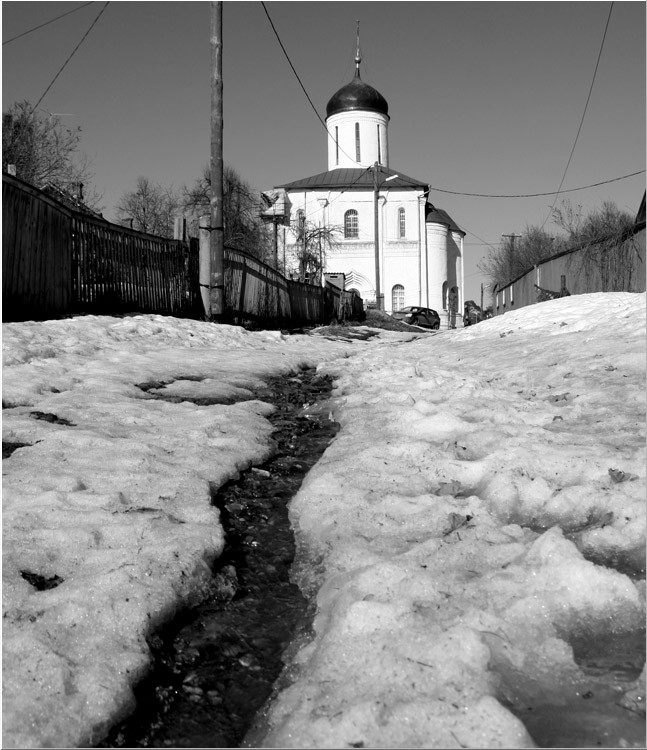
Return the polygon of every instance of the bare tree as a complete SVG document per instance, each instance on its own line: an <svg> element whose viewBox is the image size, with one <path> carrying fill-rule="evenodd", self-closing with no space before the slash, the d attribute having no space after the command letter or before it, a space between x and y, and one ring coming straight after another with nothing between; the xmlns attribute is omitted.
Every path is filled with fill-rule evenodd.
<svg viewBox="0 0 647 750"><path fill-rule="evenodd" d="M298 211L292 227L296 237L296 243L294 249L294 254L298 265L297 273L300 280L321 285L323 278L323 271L329 253L335 251L339 246L338 237L341 227L327 227L308 222L301 211Z"/></svg>
<svg viewBox="0 0 647 750"><path fill-rule="evenodd" d="M148 178L141 176L137 178L135 191L124 193L116 207L118 223L140 231L167 238L173 237L174 221L179 209L180 200L176 190L151 182Z"/></svg>
<svg viewBox="0 0 647 750"><path fill-rule="evenodd" d="M34 110L29 101L15 102L3 114L2 143L2 165L5 172L11 164L15 167L16 176L41 189L51 185L70 194L79 195L83 192L83 203L92 208L96 207L101 198L89 185L93 177L87 156L80 151L81 127L66 128L62 124L59 116Z"/></svg>
<svg viewBox="0 0 647 750"><path fill-rule="evenodd" d="M627 213L620 210L615 203L606 200L600 209L595 210L586 216L583 215L581 206L573 207L568 200L564 200L560 208L553 210L553 220L556 225L566 232L569 245L576 245L598 243L603 239L616 237L631 228L633 224L633 218Z"/></svg>
<svg viewBox="0 0 647 750"><path fill-rule="evenodd" d="M485 258L478 265L479 269L490 278L490 292L496 287L505 286L537 264L560 251L564 242L559 238L550 235L538 227L527 226L525 231L522 235L514 237L504 237L498 248L492 247Z"/></svg>
<svg viewBox="0 0 647 750"><path fill-rule="evenodd" d="M223 205L224 239L226 246L245 251L255 257L267 262L272 258L272 243L265 226L260 219L261 196L231 166L225 165L223 173ZM206 166L202 175L190 188L183 188L182 207L196 225L200 216L209 213L211 189L210 168Z"/></svg>
<svg viewBox="0 0 647 750"><path fill-rule="evenodd" d="M581 250L570 260L577 274L587 278L592 286L606 290L628 290L635 273L635 252L627 236L633 224L632 216L619 210L613 202L605 202L601 208L585 216L581 205L574 206L567 200L553 211L553 221L561 232L558 236L552 236L540 228L529 226L523 234L514 238L506 237L498 248L492 248L478 266L490 279L489 289L492 293L495 288L505 286L531 269L535 265L565 250Z"/></svg>
<svg viewBox="0 0 647 750"><path fill-rule="evenodd" d="M587 286L605 291L633 291L638 272L637 255L638 250L633 234L634 217L622 211L612 202L604 202L601 208L583 217L580 205L575 210L568 201L563 201L560 209L554 210L554 222L567 233L569 246L580 249L578 253L572 255L571 264L574 272L586 281Z"/></svg>

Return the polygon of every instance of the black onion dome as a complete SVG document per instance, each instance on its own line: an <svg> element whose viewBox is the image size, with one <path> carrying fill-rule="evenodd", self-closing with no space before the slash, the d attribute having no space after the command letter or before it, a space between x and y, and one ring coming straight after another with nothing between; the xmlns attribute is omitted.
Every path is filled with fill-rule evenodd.
<svg viewBox="0 0 647 750"><path fill-rule="evenodd" d="M327 105L326 110L327 117L341 112L359 110L380 112L388 117L388 104L382 95L375 89L362 81L358 70L351 82L341 88L332 96Z"/></svg>

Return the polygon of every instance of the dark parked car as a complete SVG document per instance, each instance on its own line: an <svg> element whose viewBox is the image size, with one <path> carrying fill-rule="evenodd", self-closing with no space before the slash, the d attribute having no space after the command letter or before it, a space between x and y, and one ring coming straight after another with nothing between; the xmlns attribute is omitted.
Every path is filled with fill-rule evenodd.
<svg viewBox="0 0 647 750"><path fill-rule="evenodd" d="M408 306L392 313L393 317L411 325L438 330L440 326L440 318L438 314L435 310L428 308L416 306Z"/></svg>

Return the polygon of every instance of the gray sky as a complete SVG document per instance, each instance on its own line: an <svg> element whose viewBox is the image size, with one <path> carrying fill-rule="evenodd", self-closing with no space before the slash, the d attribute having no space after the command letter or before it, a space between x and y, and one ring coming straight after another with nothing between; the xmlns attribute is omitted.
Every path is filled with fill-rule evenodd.
<svg viewBox="0 0 647 750"><path fill-rule="evenodd" d="M328 98L353 77L357 18L361 21L362 78L380 91L389 103L390 167L432 185L431 202L446 210L466 232L466 299L479 299L483 276L476 265L502 234L522 233L527 226L544 223L553 197L509 199L477 198L444 193L524 194L557 191L574 143L591 84L611 3L601 2L266 2L266 7L304 87L323 120ZM210 145L209 2L112 2L41 102L41 109L66 115L62 121L83 128L83 147L92 160L96 189L103 194L104 216L114 221L114 205L141 174L161 184L193 183L208 162ZM277 41L261 3L225 0L223 13L224 157L254 188L265 189L327 170L326 132L308 102ZM645 169L645 3L615 1L589 104L563 189L585 186ZM95 2L3 47L3 109L16 100L38 100L105 4ZM78 7L82 2L2 2L3 41ZM645 176L641 175L563 196L591 211L608 199L634 215L644 192ZM557 232L549 220L544 228Z"/></svg>

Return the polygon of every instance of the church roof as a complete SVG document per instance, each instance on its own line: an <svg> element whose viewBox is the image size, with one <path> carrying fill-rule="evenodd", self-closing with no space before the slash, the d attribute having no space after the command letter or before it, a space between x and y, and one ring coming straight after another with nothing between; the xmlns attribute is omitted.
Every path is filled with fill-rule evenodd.
<svg viewBox="0 0 647 750"><path fill-rule="evenodd" d="M338 90L327 103L326 112L327 118L340 112L360 110L378 112L388 116L388 104L382 95L375 89L361 80L358 62L353 80Z"/></svg>
<svg viewBox="0 0 647 750"><path fill-rule="evenodd" d="M374 179L372 169L359 167L357 168L339 168L275 187L287 190L303 190L344 188L348 189L352 187L373 189ZM384 188L407 188L428 190L429 185L389 168L380 166L380 186L383 186L385 178L393 176Z"/></svg>
<svg viewBox="0 0 647 750"><path fill-rule="evenodd" d="M433 204L427 203L426 205L425 218L426 223L438 223L447 225L451 231L460 232L464 237L466 233L462 230L458 226L446 211L435 206Z"/></svg>

